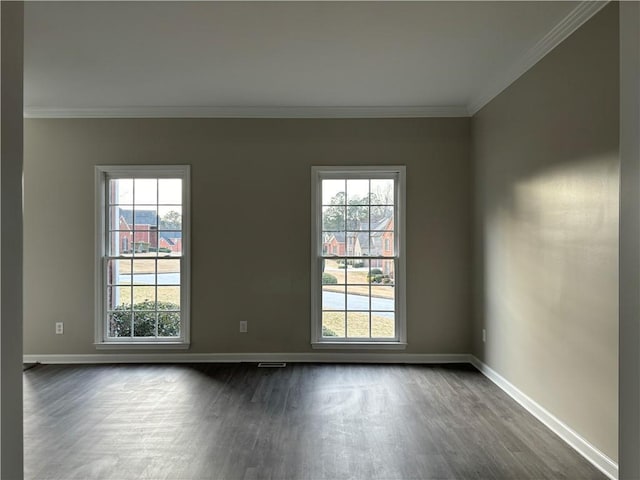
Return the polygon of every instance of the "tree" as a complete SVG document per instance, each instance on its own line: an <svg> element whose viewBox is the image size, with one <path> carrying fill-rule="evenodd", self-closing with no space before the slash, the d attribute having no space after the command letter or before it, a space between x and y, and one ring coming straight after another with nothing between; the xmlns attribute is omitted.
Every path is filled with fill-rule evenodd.
<svg viewBox="0 0 640 480"><path fill-rule="evenodd" d="M352 231L356 231L360 230L363 224L368 225L370 220L373 225L374 224L386 218L391 218L392 212L391 207L376 204L383 203L374 192L360 198L351 198L347 203L345 200L345 192L339 192L331 199L329 207L324 209L323 216L323 231L341 231L345 230Z"/></svg>
<svg viewBox="0 0 640 480"><path fill-rule="evenodd" d="M181 218L181 214L173 210L169 210L160 220L160 230L180 230L182 223Z"/></svg>

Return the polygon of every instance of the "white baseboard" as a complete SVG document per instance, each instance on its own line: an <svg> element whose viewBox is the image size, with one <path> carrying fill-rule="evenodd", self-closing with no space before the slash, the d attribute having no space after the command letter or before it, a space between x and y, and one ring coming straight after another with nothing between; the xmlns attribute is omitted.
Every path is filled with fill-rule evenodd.
<svg viewBox="0 0 640 480"><path fill-rule="evenodd" d="M608 477L613 480L618 480L618 464L612 460L564 423L524 393L495 371L471 354L468 359L477 369L545 425Z"/></svg>
<svg viewBox="0 0 640 480"><path fill-rule="evenodd" d="M470 363L470 357L466 354L416 354L398 353L391 354L358 352L354 353L316 352L309 353L210 353L206 354L190 353L135 353L131 354L113 353L67 355L61 354L23 355L23 363L62 364L134 363L206 363L279 362L334 363L371 363L430 364L453 363Z"/></svg>

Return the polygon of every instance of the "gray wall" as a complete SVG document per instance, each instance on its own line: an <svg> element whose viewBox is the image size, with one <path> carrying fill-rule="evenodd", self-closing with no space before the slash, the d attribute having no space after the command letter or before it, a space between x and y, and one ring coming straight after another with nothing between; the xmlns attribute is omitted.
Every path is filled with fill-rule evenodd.
<svg viewBox="0 0 640 480"><path fill-rule="evenodd" d="M1 267L0 292L0 478L10 480L23 478L22 343L22 244L22 171L23 149L22 107L23 103L23 27L24 7L22 2L2 2L0 6L1 28L0 128L1 132L0 147L0 217L1 221L0 238L0 261Z"/></svg>
<svg viewBox="0 0 640 480"><path fill-rule="evenodd" d="M471 216L469 149L470 119L293 120L126 119L58 120L25 120L25 296L24 349L26 354L84 354L97 352L93 346L94 164L192 164L192 352L310 352L310 167L314 165L403 164L407 166L407 322L409 353L465 353L469 352ZM249 334L238 334L238 320L249 320ZM65 335L54 335L54 322L65 321Z"/></svg>
<svg viewBox="0 0 640 480"><path fill-rule="evenodd" d="M621 61L620 114L620 152L621 172L620 213L620 355L620 378L619 447L620 479L640 479L640 385L640 252L638 247L640 243L640 135L640 57L640 5L636 2L621 2L620 7L620 57Z"/></svg>
<svg viewBox="0 0 640 480"><path fill-rule="evenodd" d="M615 461L618 456L618 189L619 173L618 138L619 127L618 5L610 4L472 118L472 154L475 172L475 288L473 334L473 352L484 362ZM483 344L481 330L486 327L487 341Z"/></svg>

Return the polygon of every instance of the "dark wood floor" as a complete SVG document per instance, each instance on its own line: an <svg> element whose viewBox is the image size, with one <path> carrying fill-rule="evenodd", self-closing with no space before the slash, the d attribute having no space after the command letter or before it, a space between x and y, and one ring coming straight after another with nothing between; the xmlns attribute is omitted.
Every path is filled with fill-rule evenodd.
<svg viewBox="0 0 640 480"><path fill-rule="evenodd" d="M151 479L398 479L605 479L598 471L471 366L333 365L291 364L283 369L260 369L254 364L204 364L194 365L40 366L24 372L25 438L25 478L30 479Z"/></svg>

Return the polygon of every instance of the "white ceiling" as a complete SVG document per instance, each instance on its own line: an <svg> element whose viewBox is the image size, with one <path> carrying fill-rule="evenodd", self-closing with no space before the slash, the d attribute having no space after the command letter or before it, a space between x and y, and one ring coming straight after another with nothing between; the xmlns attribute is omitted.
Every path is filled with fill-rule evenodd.
<svg viewBox="0 0 640 480"><path fill-rule="evenodd" d="M601 7L578 2L114 2L47 2L27 2L25 8L25 113L29 116L284 116L342 116L369 116L464 115L479 108L578 26Z"/></svg>

